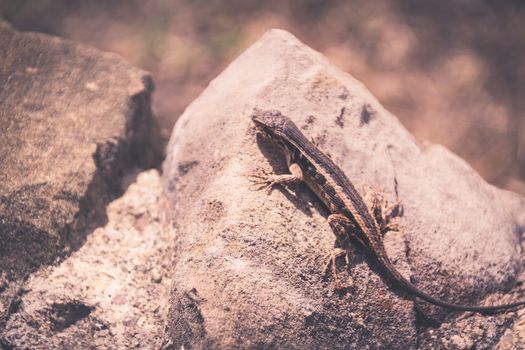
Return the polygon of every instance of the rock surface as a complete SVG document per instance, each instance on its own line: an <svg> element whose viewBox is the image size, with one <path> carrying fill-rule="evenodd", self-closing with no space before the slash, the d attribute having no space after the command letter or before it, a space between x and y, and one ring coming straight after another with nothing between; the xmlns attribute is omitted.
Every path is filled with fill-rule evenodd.
<svg viewBox="0 0 525 350"><path fill-rule="evenodd" d="M0 276L3 281L17 279L41 265L52 263L55 258L79 247L88 231L106 222L104 209L109 200L122 191L120 183L126 169L153 165L159 158L158 147L150 141L155 139L156 130L150 108L150 95L153 89L151 79L147 73L131 66L115 55L101 52L93 48L41 34L17 32L4 22L0 22L0 128L2 136L0 142Z"/></svg>
<svg viewBox="0 0 525 350"><path fill-rule="evenodd" d="M107 209L108 223L88 236L85 244L57 266L43 267L33 274L17 293L8 316L4 321L5 329L0 334L0 349L159 349L168 310L172 267L171 261L174 248L174 231L166 227L166 208L162 205L160 176L155 169L139 174L135 183L130 185L123 197L112 202Z"/></svg>
<svg viewBox="0 0 525 350"><path fill-rule="evenodd" d="M174 225L178 229L171 306L164 348L311 348L410 349L421 348L492 349L516 317L513 312L488 316L469 313L451 313L416 301L383 279L381 273L360 249L355 249L348 270L340 265L338 282L322 276L323 257L333 246L335 239L326 221L327 212L304 185L274 191L269 195L249 190L250 183L246 175L261 168L267 171L286 172L284 159L276 149L257 139L249 117L254 108L279 110L289 117L339 165L362 193L371 189L380 190L390 202L400 199L404 205L404 216L398 219L403 232L388 233L384 239L388 254L398 269L425 291L449 301L492 304L511 301L525 294L512 287L522 268L523 259L520 237L525 227L525 200L517 195L499 190L485 183L468 165L441 146L417 143L396 118L387 112L359 82L331 65L321 56L284 31L272 30L231 64L186 110L173 131L164 168L165 191L174 209Z"/></svg>

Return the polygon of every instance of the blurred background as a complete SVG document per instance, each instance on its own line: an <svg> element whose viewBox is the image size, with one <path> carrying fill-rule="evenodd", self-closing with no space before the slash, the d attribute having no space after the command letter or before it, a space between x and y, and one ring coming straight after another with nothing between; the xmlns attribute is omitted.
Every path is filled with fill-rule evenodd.
<svg viewBox="0 0 525 350"><path fill-rule="evenodd" d="M84 1L74 0L0 0L0 15L19 30L49 33L117 53L133 64L151 72L155 80L154 109L166 141L176 120L185 108L227 64L255 41L269 28L276 27L288 30L308 45L326 55L333 63L362 81L389 111L398 117L416 138L442 144L466 160L490 183L525 194L525 1L415 0L338 0L245 1L241 0L151 0L147 1L129 0Z"/></svg>

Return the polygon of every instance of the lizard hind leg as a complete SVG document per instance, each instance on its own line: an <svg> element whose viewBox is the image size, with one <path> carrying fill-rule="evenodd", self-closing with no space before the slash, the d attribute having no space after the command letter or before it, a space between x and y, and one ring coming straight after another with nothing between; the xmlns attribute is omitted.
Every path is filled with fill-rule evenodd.
<svg viewBox="0 0 525 350"><path fill-rule="evenodd" d="M326 254L325 258L327 261L324 266L323 271L323 275L326 275L331 265L332 267L332 274L337 281L337 268L336 259L342 256L345 256L345 262L348 267L350 261L350 257L348 248L349 242L349 238L348 231L354 226L350 220L345 216L341 214L332 214L328 217L328 221L333 232L336 237L336 241L339 246L335 248L327 254Z"/></svg>
<svg viewBox="0 0 525 350"><path fill-rule="evenodd" d="M349 262L349 258L348 251L347 249L339 248L334 248L333 250L326 254L324 259L326 260L322 273L324 277L325 276L330 268L331 265L332 269L332 274L337 281L338 277L336 260L341 256L345 256L345 261L348 266Z"/></svg>
<svg viewBox="0 0 525 350"><path fill-rule="evenodd" d="M384 220L383 208L385 207L385 202L383 198L378 191L374 190L368 190L365 194L363 199L370 210L376 221L381 228L383 226Z"/></svg>
<svg viewBox="0 0 525 350"><path fill-rule="evenodd" d="M390 206L386 206L383 210L384 219L385 227L385 232L392 231L400 231L397 222L397 218L403 215L403 206L400 200L398 200Z"/></svg>
<svg viewBox="0 0 525 350"><path fill-rule="evenodd" d="M399 231L398 225L395 219L403 214L403 208L400 200L396 201L393 205L389 205L385 198L376 191L368 191L364 197L365 202L370 209L376 221L379 226L380 230L383 235L387 232L392 231Z"/></svg>

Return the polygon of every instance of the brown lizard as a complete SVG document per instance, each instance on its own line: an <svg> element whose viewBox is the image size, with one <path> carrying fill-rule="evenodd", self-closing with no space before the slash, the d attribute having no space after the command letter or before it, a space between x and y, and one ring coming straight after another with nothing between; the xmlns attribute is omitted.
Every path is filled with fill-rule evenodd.
<svg viewBox="0 0 525 350"><path fill-rule="evenodd" d="M391 221L395 207L385 213L376 199L369 207L358 192L339 167L327 156L308 140L291 120L275 110L265 111L255 110L252 119L258 132L281 148L285 156L290 173L279 175L272 174L267 176L253 175L252 179L256 185L269 189L276 185L286 185L300 182L304 182L324 204L329 211L328 222L336 237L339 247L331 255L325 270L331 263L336 275L335 262L337 257L344 255L348 264L348 248L351 238L357 239L369 252L391 279L405 290L421 299L444 308L460 311L491 312L514 308L525 305L525 300L512 303L491 306L471 305L465 305L444 301L432 296L415 285L399 273L388 258L382 239L385 232L393 228L395 224Z"/></svg>

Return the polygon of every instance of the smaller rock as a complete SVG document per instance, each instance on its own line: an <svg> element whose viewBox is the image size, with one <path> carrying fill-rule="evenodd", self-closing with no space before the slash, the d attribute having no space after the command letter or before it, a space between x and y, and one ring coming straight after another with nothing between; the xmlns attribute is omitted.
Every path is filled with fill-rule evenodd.
<svg viewBox="0 0 525 350"><path fill-rule="evenodd" d="M18 32L0 20L0 128L2 136L0 140L0 260L0 271L12 280L19 278L43 264L52 264L56 258L78 249L90 230L106 222L105 205L122 191L121 180L129 169L154 166L160 159L158 131L151 110L151 95L153 88L149 74L130 65L114 54L105 53L90 47L42 34Z"/></svg>

